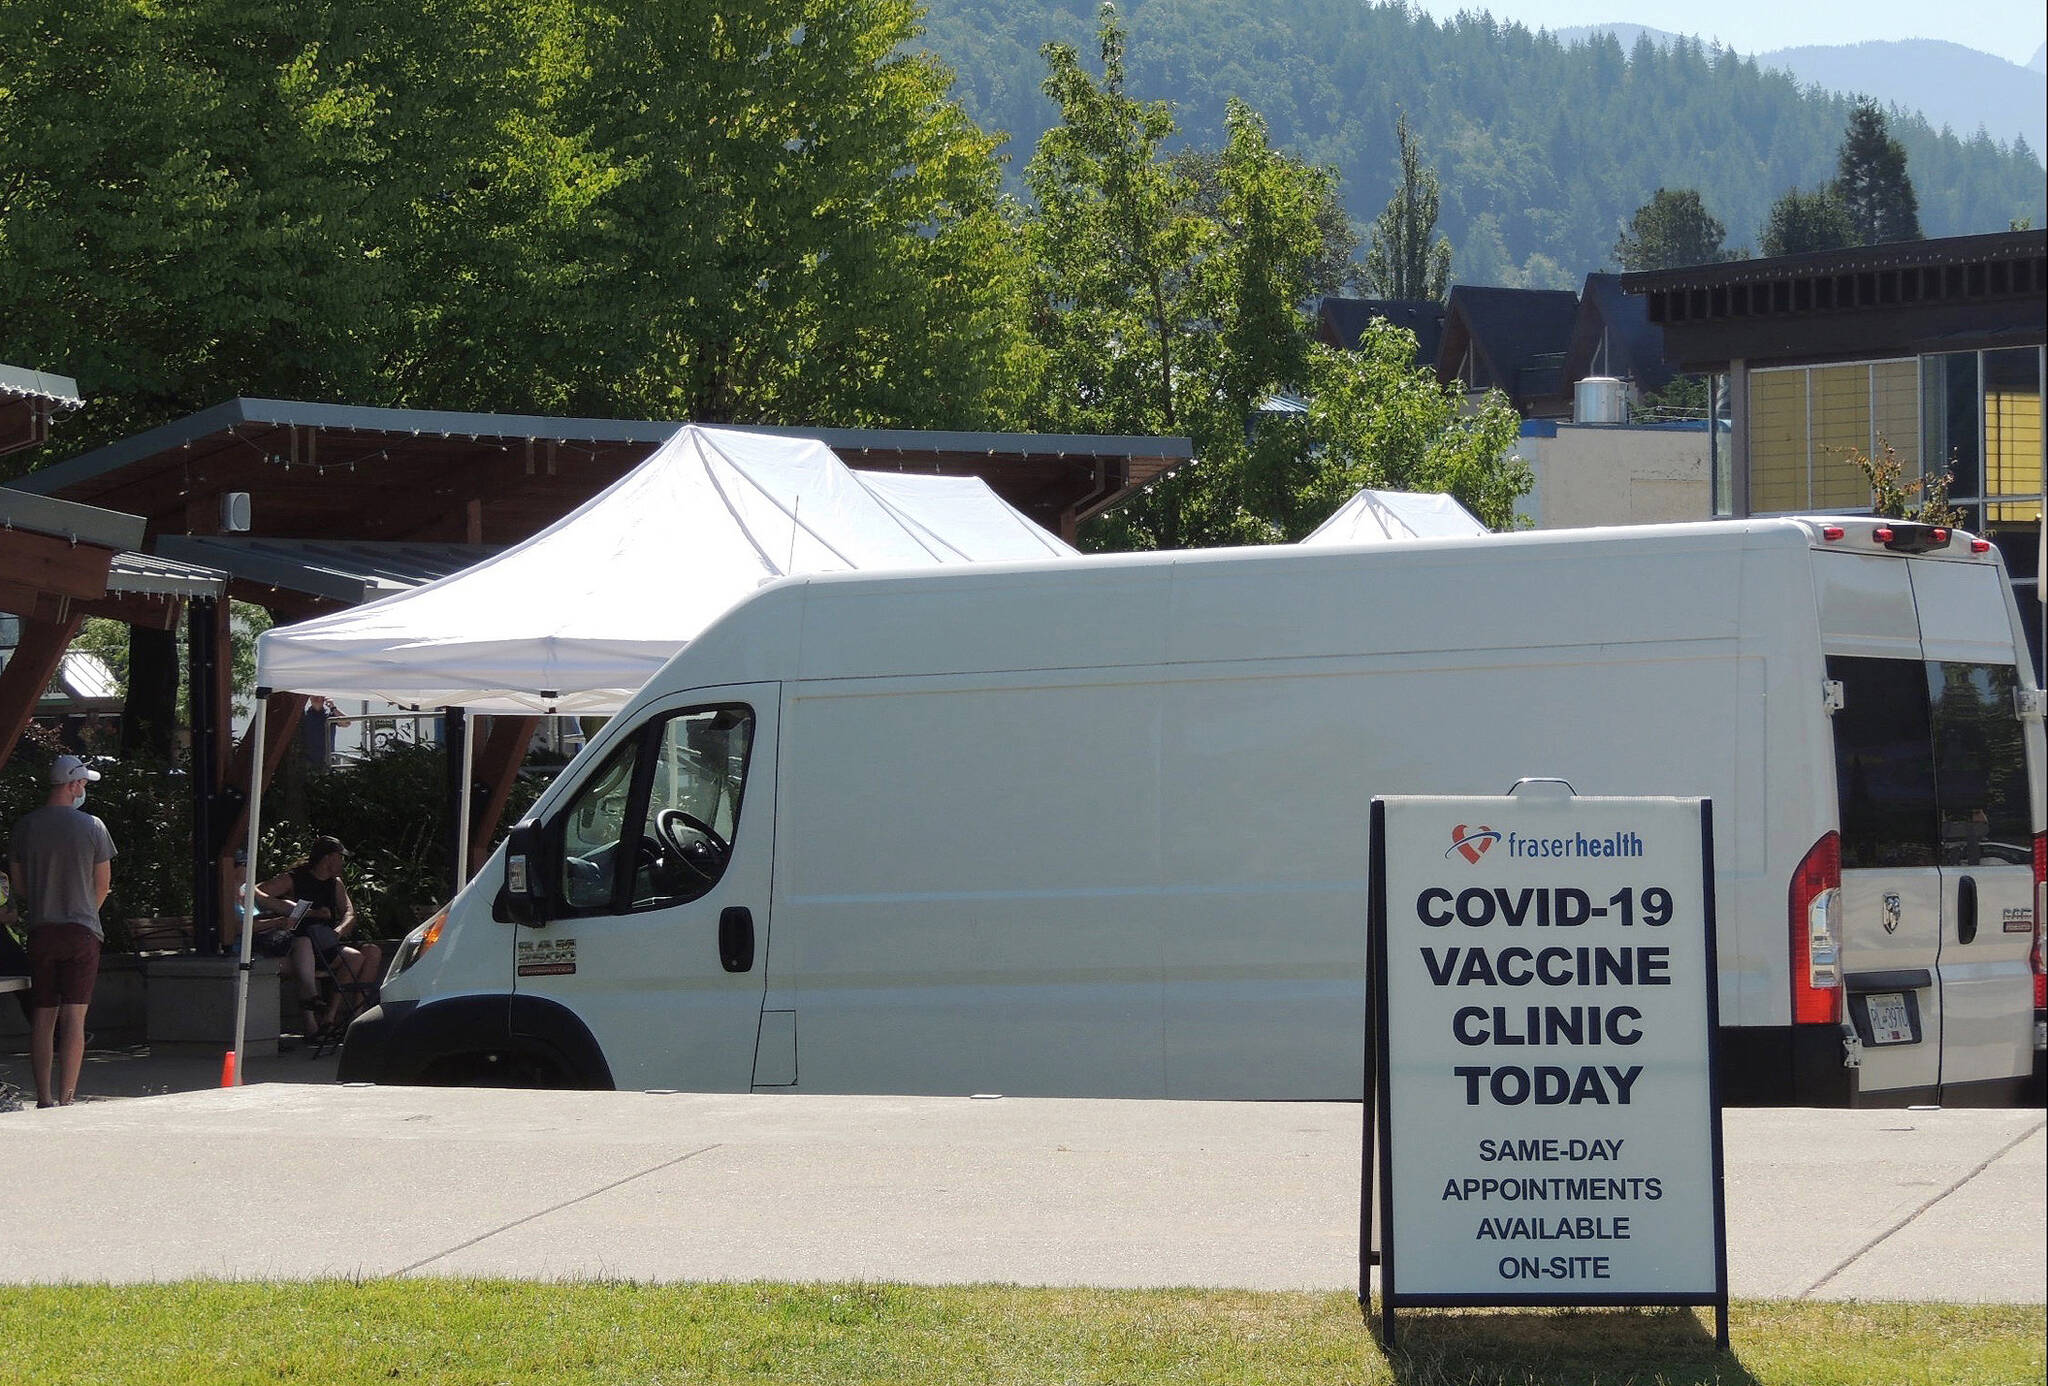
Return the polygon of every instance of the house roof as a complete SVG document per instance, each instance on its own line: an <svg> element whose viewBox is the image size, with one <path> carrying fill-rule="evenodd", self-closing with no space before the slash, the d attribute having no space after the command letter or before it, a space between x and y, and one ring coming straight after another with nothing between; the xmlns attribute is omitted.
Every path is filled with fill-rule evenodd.
<svg viewBox="0 0 2048 1386"><path fill-rule="evenodd" d="M1608 376L1630 380L1645 392L1661 389L1677 372L1665 358L1662 328L1650 322L1646 300L1623 290L1619 274L1593 273L1586 277L1564 362L1564 382L1568 385L1588 376Z"/></svg>
<svg viewBox="0 0 2048 1386"><path fill-rule="evenodd" d="M1517 411L1526 415L1569 406L1569 390L1564 377L1564 362L1579 304L1577 295L1568 290L1536 290L1460 285L1452 288L1447 308L1445 331L1436 364L1439 378L1447 384L1461 380L1475 388L1495 387L1507 394ZM1469 374L1460 374L1469 350L1474 365Z"/></svg>
<svg viewBox="0 0 2048 1386"><path fill-rule="evenodd" d="M253 532L276 538L512 543L537 532L629 471L677 428L677 423L405 410L240 398L27 475L13 484L23 489L118 507L147 517L151 534L209 533L217 529L218 496L235 490L251 493ZM1003 499L1058 533L1193 457L1187 438L754 427L744 431L819 438L854 468L981 476Z"/></svg>
<svg viewBox="0 0 2048 1386"><path fill-rule="evenodd" d="M1370 299L1327 296L1320 300L1318 311L1319 336L1326 344L1353 351L1370 322L1378 317L1413 333L1417 340L1416 365L1433 368L1437 360L1446 317L1446 305L1438 300Z"/></svg>

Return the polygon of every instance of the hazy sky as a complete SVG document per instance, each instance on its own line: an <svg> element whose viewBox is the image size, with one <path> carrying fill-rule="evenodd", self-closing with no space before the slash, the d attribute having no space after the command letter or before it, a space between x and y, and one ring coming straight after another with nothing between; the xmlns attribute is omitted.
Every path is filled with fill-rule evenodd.
<svg viewBox="0 0 2048 1386"><path fill-rule="evenodd" d="M1712 6L1668 0L1420 0L1420 8L1444 18L1465 10L1488 10L1496 17L1550 30L1600 23L1629 23L1716 40L1747 54L1795 46L1912 38L1944 39L2025 64L2042 43L2047 22L2040 0L1975 0L1968 4L1931 5L1925 0L1723 0Z"/></svg>

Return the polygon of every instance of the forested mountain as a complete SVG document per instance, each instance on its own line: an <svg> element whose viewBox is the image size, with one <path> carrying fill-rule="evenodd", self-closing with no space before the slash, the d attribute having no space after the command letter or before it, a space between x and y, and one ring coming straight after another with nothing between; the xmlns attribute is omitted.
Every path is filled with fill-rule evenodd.
<svg viewBox="0 0 2048 1386"><path fill-rule="evenodd" d="M1751 246L1772 202L1790 187L1813 187L1831 178L1850 99L1802 89L1791 77L1686 38L1662 48L1646 38L1627 49L1607 35L1573 45L1477 14L1442 23L1398 5L1346 0L1127 0L1120 10L1131 34L1126 66L1132 95L1172 101L1185 142L1212 149L1221 143L1225 102L1237 95L1265 116L1276 143L1338 170L1352 219L1368 222L1392 195L1397 175L1396 117L1403 112L1442 181L1442 222L1455 248L1454 278L1460 282L1574 288L1586 271L1608 265L1618 230L1657 187L1695 187L1727 229L1730 248ZM1037 50L1050 39L1073 41L1092 62L1096 0L931 0L925 42L958 72L957 94L983 127L1009 132L1012 182L1052 115ZM2041 166L2032 150L1979 136L1959 139L1910 116L1891 126L1907 149L1924 231L1932 236L2004 230L2014 218L2048 219Z"/></svg>
<svg viewBox="0 0 2048 1386"><path fill-rule="evenodd" d="M1945 40L1907 39L1836 45L1808 45L1749 54L1763 70L1784 69L1803 85L1816 85L1835 93L1859 93L1923 116L1935 128L1945 125L1966 138L1981 126L2000 141L2024 138L2038 159L2048 144L2048 92L2044 92L2042 68L2023 66L1998 56ZM1629 23L1556 29L1555 36L1567 46L1606 32L1628 48L1645 32L1660 46L1668 46L1678 35Z"/></svg>

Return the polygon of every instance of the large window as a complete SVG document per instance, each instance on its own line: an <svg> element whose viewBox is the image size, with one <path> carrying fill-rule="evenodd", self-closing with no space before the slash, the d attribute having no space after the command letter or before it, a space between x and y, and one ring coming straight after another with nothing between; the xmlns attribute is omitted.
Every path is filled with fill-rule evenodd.
<svg viewBox="0 0 2048 1386"><path fill-rule="evenodd" d="M2005 525L2036 525L2041 511L2043 450L2043 413L2040 348L1940 354L1923 358L1926 452L1930 462L1945 465L1952 475L1951 500L1970 514L1970 528L1979 532Z"/></svg>
<svg viewBox="0 0 2048 1386"><path fill-rule="evenodd" d="M1921 393L1918 364L1912 359L1838 365L1761 369L1749 375L1750 509L1754 514L1861 511L1870 507L1870 485L1850 454L1875 457L1889 444L1907 476L1918 476L1922 446Z"/></svg>

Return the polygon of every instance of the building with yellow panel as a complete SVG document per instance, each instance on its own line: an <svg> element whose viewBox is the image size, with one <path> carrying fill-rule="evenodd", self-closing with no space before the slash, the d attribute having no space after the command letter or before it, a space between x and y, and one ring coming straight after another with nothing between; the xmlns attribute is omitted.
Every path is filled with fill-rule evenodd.
<svg viewBox="0 0 2048 1386"><path fill-rule="evenodd" d="M1622 288L1646 298L1650 319L1664 330L1666 356L1686 370L1710 375L1716 412L1726 419L1729 445L1715 460L1714 513L1719 516L1869 512L1873 496L1857 458L1895 458L1908 484L1944 475L1968 529L1991 538L2006 558L2039 673L2044 642L2040 579L2044 501L2044 342L2048 342L2048 232L2031 230L1880 245L1625 275Z"/></svg>

